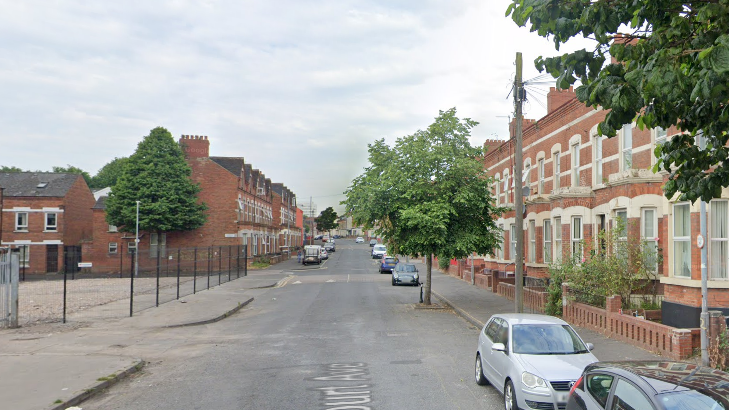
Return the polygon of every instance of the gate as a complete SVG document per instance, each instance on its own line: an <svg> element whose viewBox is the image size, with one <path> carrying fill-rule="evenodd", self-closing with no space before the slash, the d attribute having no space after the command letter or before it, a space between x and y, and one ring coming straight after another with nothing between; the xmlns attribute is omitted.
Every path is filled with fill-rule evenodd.
<svg viewBox="0 0 729 410"><path fill-rule="evenodd" d="M80 271L80 268L78 267L78 263L81 262L81 246L64 246L64 272L69 273L75 273Z"/></svg>
<svg viewBox="0 0 729 410"><path fill-rule="evenodd" d="M18 298L19 260L17 256L10 253L8 249L0 249L0 328L7 327L17 327L18 323Z"/></svg>

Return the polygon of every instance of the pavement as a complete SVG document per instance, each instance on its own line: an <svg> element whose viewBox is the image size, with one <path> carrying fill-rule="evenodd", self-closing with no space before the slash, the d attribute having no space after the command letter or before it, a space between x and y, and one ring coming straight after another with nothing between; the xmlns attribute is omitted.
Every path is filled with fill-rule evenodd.
<svg viewBox="0 0 729 410"><path fill-rule="evenodd" d="M84 400L143 368L147 360L153 360L162 351L171 351L182 342L178 340L197 326L222 320L255 301L255 295L275 286L285 286L294 271L300 267L295 258L261 270L249 270L247 276L198 293L139 312L132 317L117 319L101 319L89 322L39 325L14 329L0 329L0 405L2 409L25 410L61 410L79 406ZM514 302L441 272L434 268L432 278L433 302L448 306L476 328L480 328L493 313L514 312ZM627 345L586 329L576 328L584 340L595 345L594 354L601 360L628 360L654 359L659 357L639 348ZM419 267L420 272L425 272L425 265L414 261Z"/></svg>

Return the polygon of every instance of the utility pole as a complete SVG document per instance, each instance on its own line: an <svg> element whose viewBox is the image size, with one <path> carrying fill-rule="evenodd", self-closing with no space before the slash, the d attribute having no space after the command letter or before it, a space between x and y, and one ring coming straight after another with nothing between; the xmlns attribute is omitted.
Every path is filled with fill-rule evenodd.
<svg viewBox="0 0 729 410"><path fill-rule="evenodd" d="M312 197L310 195L309 213L310 211L310 222L311 228L310 233L310 244L313 245L314 232L313 213L312 201Z"/></svg>
<svg viewBox="0 0 729 410"><path fill-rule="evenodd" d="M523 262L524 258L523 239L523 213L524 207L523 203L522 170L523 163L522 156L522 126L523 122L522 115L523 92L522 75L522 56L521 52L516 52L516 71L514 87L515 123L515 163L514 167L515 211L515 233L516 237L515 274L515 308L517 313L523 313Z"/></svg>

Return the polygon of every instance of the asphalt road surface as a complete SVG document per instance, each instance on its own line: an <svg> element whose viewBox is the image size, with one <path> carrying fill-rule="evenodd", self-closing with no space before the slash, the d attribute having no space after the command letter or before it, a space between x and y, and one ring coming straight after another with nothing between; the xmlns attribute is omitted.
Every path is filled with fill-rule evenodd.
<svg viewBox="0 0 729 410"><path fill-rule="evenodd" d="M283 287L261 290L253 303L228 319L209 325L185 328L174 344L166 344L162 332L157 344L148 346L150 356L156 358L144 370L81 405L84 410L103 409L155 410L176 409L305 409L328 410L351 409L503 409L502 397L491 387L477 386L472 377L478 330L447 309L418 309L419 287L391 286L390 275L378 273L378 264L370 258L369 244L356 244L351 240L337 240L337 251L322 265L300 266Z"/></svg>

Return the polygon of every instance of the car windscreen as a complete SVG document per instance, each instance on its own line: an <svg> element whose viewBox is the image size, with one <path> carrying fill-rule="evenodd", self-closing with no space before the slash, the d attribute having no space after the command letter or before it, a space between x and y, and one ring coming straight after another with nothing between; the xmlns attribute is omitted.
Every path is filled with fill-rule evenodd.
<svg viewBox="0 0 729 410"><path fill-rule="evenodd" d="M396 269L399 272L415 272L416 270L415 266L413 265L398 265Z"/></svg>
<svg viewBox="0 0 729 410"><path fill-rule="evenodd" d="M382 245L376 245L374 248L375 251L386 251L386 246Z"/></svg>
<svg viewBox="0 0 729 410"><path fill-rule="evenodd" d="M587 348L570 326L557 324L526 324L522 325L514 325L512 330L513 348L514 353L525 354L544 355L569 354L588 353Z"/></svg>
<svg viewBox="0 0 729 410"><path fill-rule="evenodd" d="M724 410L729 408L729 400L721 397L717 393L716 397L712 397L695 390L688 391L679 391L663 393L657 396L658 399L663 405L666 410L682 410L686 409L699 410Z"/></svg>
<svg viewBox="0 0 729 410"><path fill-rule="evenodd" d="M384 258L383 261L383 263L388 264L392 264L396 263L396 259L394 258Z"/></svg>

